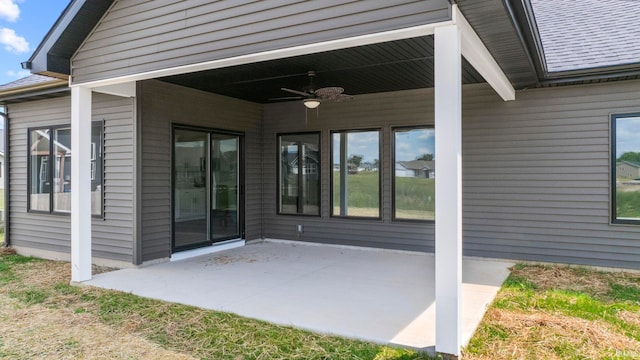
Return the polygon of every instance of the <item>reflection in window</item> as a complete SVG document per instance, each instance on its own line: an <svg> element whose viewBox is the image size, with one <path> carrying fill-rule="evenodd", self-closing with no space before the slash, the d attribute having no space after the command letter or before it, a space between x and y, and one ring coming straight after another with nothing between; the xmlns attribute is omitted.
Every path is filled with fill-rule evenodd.
<svg viewBox="0 0 640 360"><path fill-rule="evenodd" d="M283 214L297 214L320 215L320 135L316 133L308 133L304 134L291 134L279 136L279 155L280 159L279 180L279 212Z"/></svg>
<svg viewBox="0 0 640 360"><path fill-rule="evenodd" d="M30 194L29 205L31 210L42 211L50 211L50 202L51 182L49 174L50 144L49 142L51 129L39 129L30 131L29 137L30 161Z"/></svg>
<svg viewBox="0 0 640 360"><path fill-rule="evenodd" d="M57 212L70 212L71 208L70 200L71 182L71 130L67 128L54 129L53 152L55 160L53 179L53 210Z"/></svg>
<svg viewBox="0 0 640 360"><path fill-rule="evenodd" d="M336 132L332 134L332 159L333 163L332 194L332 216L380 217L380 131L352 131Z"/></svg>
<svg viewBox="0 0 640 360"><path fill-rule="evenodd" d="M36 211L67 213L71 212L71 191L72 187L71 176L72 153L71 144L71 129L67 127L55 127L50 128L30 130L29 134L30 164L28 176L30 180L29 189L29 210ZM102 211L102 124L97 124L92 127L90 165L92 200L92 215L101 215Z"/></svg>
<svg viewBox="0 0 640 360"><path fill-rule="evenodd" d="M415 128L411 129L394 129L394 158L395 162L394 183L394 219L433 220L435 211L435 149L434 137L435 133L433 128Z"/></svg>
<svg viewBox="0 0 640 360"><path fill-rule="evenodd" d="M612 128L612 168L612 216L614 222L640 223L640 114L630 114L628 115L613 115L611 120Z"/></svg>

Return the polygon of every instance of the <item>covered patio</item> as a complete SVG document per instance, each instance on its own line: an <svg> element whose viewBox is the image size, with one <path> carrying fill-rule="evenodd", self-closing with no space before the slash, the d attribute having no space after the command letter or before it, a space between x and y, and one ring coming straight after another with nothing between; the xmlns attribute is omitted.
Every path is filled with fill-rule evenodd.
<svg viewBox="0 0 640 360"><path fill-rule="evenodd" d="M319 332L432 351L435 344L435 260L432 254L310 244L306 243L264 241L233 249L135 269L126 269L97 275L82 284L128 292L145 297L186 304L214 310L229 312L278 324L293 326ZM467 344L503 281L508 275L511 263L464 257L462 283L462 334L463 346Z"/></svg>
<svg viewBox="0 0 640 360"><path fill-rule="evenodd" d="M255 261L266 268L245 273L243 269L234 269L210 287L215 294L192 295L193 289L201 289L208 274L189 270L191 261L183 272L173 268L181 265L163 265L139 273L151 275L166 268L176 273L159 278L171 285L156 295L140 290L152 281L145 279L122 290L178 301L183 298L193 304L316 330L421 348L433 346L438 332L437 352L456 355L470 336L491 296L482 302L473 295L466 295L468 306L473 302L476 310L462 314L462 84L486 81L502 101L516 100L513 85L457 6L445 3L446 16L396 28L348 35L267 50L255 49L230 56L209 53L206 59L174 66L167 63L143 71L126 65L126 74L103 72L97 77L84 77L79 69L71 77L71 144L79 151L71 169L74 188L71 205L71 242L72 282L91 282L91 256L92 252L89 189L89 143L87 136L92 128L82 119L93 118L92 95L98 93L137 99L142 123L137 131L145 137L141 144L163 144L157 148L142 148L140 159L140 201L151 209L140 209L141 243L134 245L134 265L168 256L169 245L175 226L169 228L166 215L171 215L172 197L157 198L155 193L147 196L143 190L157 187L156 179L167 175L162 194L171 195L172 178L154 155L168 150L166 136L150 141L155 134L172 126L190 110L172 106L153 115L147 112L146 105L173 104L177 91L167 91L168 97L162 100L160 89L144 92L161 82L251 102L229 107L235 109L267 104L287 86L294 87L296 72L317 71L331 81L333 75L352 96L433 87L432 95L423 94L420 110L410 111L412 121L396 114L383 119L384 133L393 119L404 119L403 126L433 123L435 140L434 151L438 157L438 178L446 181L435 181L434 222L420 229L410 223L361 222L341 211L339 235L352 238L328 239L321 233L301 240L352 245L352 240L363 247L371 241L371 233L356 239L351 236L353 229L364 225L366 230L384 223L391 237L410 228L421 238L402 249L413 250L433 250L436 256L425 255L423 267L399 276L396 268L407 267L404 259L392 261L396 265L382 271L375 261L364 261L374 268L349 271L350 255L344 258L345 266L301 261L301 272L292 271L296 259L285 258L271 271L272 262ZM264 220L264 215L246 218L256 226L243 232L246 239L265 238L292 239L304 232L301 222L277 213L275 220ZM241 131L265 131L254 144L266 144L274 138L267 135L268 116L277 113L280 104L263 105L254 113L266 116ZM263 177L263 182L248 183L245 189L253 191L261 190L270 170L262 165L271 152L261 149L253 160ZM356 272L375 280L357 296L335 296L349 289L359 289ZM383 207L386 194L378 199L378 218L384 221L393 215ZM349 128L368 129L375 123L368 115L360 126L352 116ZM273 133L292 132L302 117L298 117ZM218 284L238 283L246 282L236 291L219 291ZM289 318L272 309L285 309L288 313L303 303L299 316ZM338 217L327 212L332 206L322 206L324 214L316 213L320 222ZM221 109L217 108L192 115L186 122L193 122ZM295 221L296 234L271 232L272 228L294 229L290 221ZM231 117L217 126L225 128L238 122L238 117ZM125 278L113 284L129 284L137 277L126 273ZM410 279L400 291L388 291L397 287L398 279ZM377 158L384 164L392 158L390 153L380 155L380 145ZM245 195L267 202L263 191ZM262 280L257 274L275 272L280 276ZM167 124L148 125L151 119L167 118ZM377 313L394 314L386 321L371 316ZM474 325L462 324L472 313L477 315ZM301 288L319 294L332 294L327 299L307 294ZM151 241L162 226L165 230L158 243ZM166 249L150 257L147 249ZM256 291L274 293L264 300ZM153 225L145 228L145 216L154 220ZM433 247L423 241L433 233ZM506 274L492 283L495 291ZM322 118L338 121L346 117L340 116ZM319 277L296 278L300 273ZM312 128L308 126L296 130L307 133ZM389 313L390 308L399 310L403 315ZM324 117L332 107L323 105ZM326 126L330 122L324 121L311 126ZM187 62L186 49L179 58ZM269 229L258 227L259 223L269 224ZM228 298L228 293L246 295ZM73 60L80 66L82 55ZM260 232L247 237L248 230ZM256 203L245 201L247 209ZM338 274L324 273L335 268ZM326 190L323 201L330 201ZM193 288L176 289L187 284ZM112 60L107 66L118 66ZM330 133L336 127L323 129ZM325 173L331 173L326 162ZM200 105L212 104L204 100ZM334 277L341 281L328 281Z"/></svg>

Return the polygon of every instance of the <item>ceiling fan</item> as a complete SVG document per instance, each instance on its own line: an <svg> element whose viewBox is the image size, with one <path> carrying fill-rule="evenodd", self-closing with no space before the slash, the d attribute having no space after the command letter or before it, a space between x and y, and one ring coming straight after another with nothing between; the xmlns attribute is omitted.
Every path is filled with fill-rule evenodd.
<svg viewBox="0 0 640 360"><path fill-rule="evenodd" d="M294 97L286 97L271 99L274 100L301 99L306 108L311 109L317 108L321 102L339 102L353 99L353 96L343 93L344 89L341 87L328 87L316 88L313 82L313 79L316 75L315 71L308 71L307 75L309 78L309 85L303 88L302 91L286 88L281 88L281 90L298 95Z"/></svg>

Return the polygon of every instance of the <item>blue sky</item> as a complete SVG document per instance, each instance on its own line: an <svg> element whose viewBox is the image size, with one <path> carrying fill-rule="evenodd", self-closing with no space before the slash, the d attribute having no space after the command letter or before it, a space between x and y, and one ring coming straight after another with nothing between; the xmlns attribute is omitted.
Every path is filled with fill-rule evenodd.
<svg viewBox="0 0 640 360"><path fill-rule="evenodd" d="M0 84L4 84L29 75L27 71L21 69L20 63L29 59L35 49L58 18L69 2L69 0L0 0Z"/></svg>
<svg viewBox="0 0 640 360"><path fill-rule="evenodd" d="M408 161L413 160L425 154L431 154L435 156L434 129L414 129L412 130L394 132L395 136L395 145L397 150L396 157L396 161ZM372 131L368 132L353 132L348 134L348 152L347 156L358 155L363 156L363 162L372 162L379 157L379 135L378 131ZM340 138L339 134L334 134L333 141L333 160L334 164L339 163L339 158Z"/></svg>
<svg viewBox="0 0 640 360"><path fill-rule="evenodd" d="M637 136L640 132L640 117L629 117L631 118L618 119L616 125L616 159L626 152L640 152L640 138Z"/></svg>

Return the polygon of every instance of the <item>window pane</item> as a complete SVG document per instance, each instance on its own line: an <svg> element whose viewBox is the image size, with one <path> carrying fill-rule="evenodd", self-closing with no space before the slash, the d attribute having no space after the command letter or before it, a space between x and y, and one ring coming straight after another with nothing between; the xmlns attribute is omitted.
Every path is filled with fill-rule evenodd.
<svg viewBox="0 0 640 360"><path fill-rule="evenodd" d="M300 154L299 159L302 164L301 168L302 172L300 186L301 200L301 211L303 214L320 215L320 200L319 196L320 190L320 167L319 134L305 134L303 135L298 135L300 147Z"/></svg>
<svg viewBox="0 0 640 360"><path fill-rule="evenodd" d="M621 220L640 220L640 116L633 117L615 117L615 155L616 163L614 171L615 175L615 218Z"/></svg>
<svg viewBox="0 0 640 360"><path fill-rule="evenodd" d="M103 156L102 135L103 131L102 124L92 126L91 149L91 180L92 202L91 206L92 210L92 215L102 215L102 200Z"/></svg>
<svg viewBox="0 0 640 360"><path fill-rule="evenodd" d="M380 179L379 175L380 139L379 131L352 131L335 133L332 137L333 175L333 201L332 216L380 217Z"/></svg>
<svg viewBox="0 0 640 360"><path fill-rule="evenodd" d="M71 130L68 128L54 129L54 134L53 149L55 161L53 166L54 170L53 177L53 199L54 211L59 212L70 212L71 208L71 162L72 158L71 149Z"/></svg>
<svg viewBox="0 0 640 360"><path fill-rule="evenodd" d="M320 215L320 200L319 196L320 182L320 153L319 148L320 138L319 134L292 134L280 136L279 144L280 168L279 187L280 191L279 208L280 213L289 214L299 214Z"/></svg>
<svg viewBox="0 0 640 360"><path fill-rule="evenodd" d="M394 130L395 144L395 168L394 177L395 185L394 202L395 206L394 215L396 219L433 220L435 211L435 164L434 129L430 128Z"/></svg>
<svg viewBox="0 0 640 360"><path fill-rule="evenodd" d="M50 163L50 144L49 146L50 132L48 129L30 131L29 137L30 161L30 197L29 202L30 210L45 211L50 211L50 199L49 195L51 191L51 184L49 179Z"/></svg>

